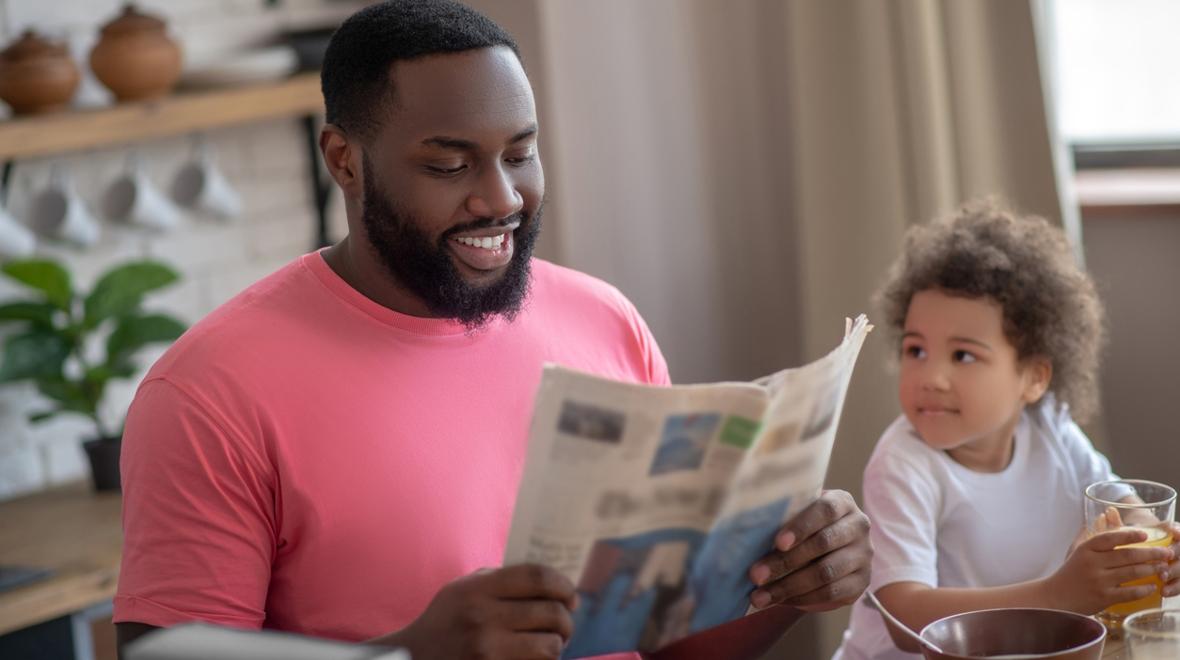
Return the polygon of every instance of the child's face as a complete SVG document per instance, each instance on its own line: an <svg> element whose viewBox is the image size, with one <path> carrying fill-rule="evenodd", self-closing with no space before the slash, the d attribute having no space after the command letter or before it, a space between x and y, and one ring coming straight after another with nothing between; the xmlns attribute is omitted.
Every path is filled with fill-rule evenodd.
<svg viewBox="0 0 1180 660"><path fill-rule="evenodd" d="M975 299L951 296L939 290L925 290L913 296L907 312L901 349L899 395L904 413L924 441L933 448L948 451L957 459L956 450L977 456L1007 449L1023 406L1039 399L1048 383L1047 368L1021 365L1016 350L1003 333L1003 314L1000 305L988 297Z"/></svg>

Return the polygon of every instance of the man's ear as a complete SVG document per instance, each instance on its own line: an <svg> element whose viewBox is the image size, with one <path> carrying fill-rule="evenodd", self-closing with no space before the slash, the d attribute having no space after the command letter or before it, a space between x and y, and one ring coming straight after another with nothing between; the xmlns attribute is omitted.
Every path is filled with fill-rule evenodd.
<svg viewBox="0 0 1180 660"><path fill-rule="evenodd" d="M341 188L346 197L359 198L362 193L363 180L361 150L358 145L353 144L343 130L333 124L325 124L321 130L319 145L329 174Z"/></svg>
<svg viewBox="0 0 1180 660"><path fill-rule="evenodd" d="M1035 403L1041 399L1048 389L1052 378L1052 364L1046 357L1038 356L1026 360L1024 364L1025 378L1025 385L1022 399L1027 404Z"/></svg>

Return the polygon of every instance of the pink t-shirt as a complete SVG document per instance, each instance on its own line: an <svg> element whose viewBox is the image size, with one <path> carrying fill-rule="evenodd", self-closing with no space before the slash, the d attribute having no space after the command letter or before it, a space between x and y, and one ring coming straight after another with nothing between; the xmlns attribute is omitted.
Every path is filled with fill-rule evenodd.
<svg viewBox="0 0 1180 660"><path fill-rule="evenodd" d="M473 334L452 321L406 316L369 301L337 276L318 253L310 253L255 284L195 325L157 362L139 388L127 420L122 450L124 551L113 620L167 626L194 620L247 628L273 628L344 640L362 640L400 629L418 616L441 586L476 569L500 564L522 471L534 393L546 360L630 382L669 383L666 365L652 336L633 306L615 288L586 275L539 260L533 262L532 290L524 308L512 323L499 319Z"/></svg>

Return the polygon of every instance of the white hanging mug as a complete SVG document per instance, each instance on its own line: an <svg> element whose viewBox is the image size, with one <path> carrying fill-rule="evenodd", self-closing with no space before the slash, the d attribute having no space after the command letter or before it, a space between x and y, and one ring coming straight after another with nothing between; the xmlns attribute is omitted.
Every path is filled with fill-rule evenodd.
<svg viewBox="0 0 1180 660"><path fill-rule="evenodd" d="M34 252L36 245L35 235L0 205L0 257L7 258L17 258L30 256Z"/></svg>
<svg viewBox="0 0 1180 660"><path fill-rule="evenodd" d="M63 240L80 247L87 247L97 242L100 234L99 224L87 209L84 202L74 189L69 174L62 168L56 165L52 167L48 184L33 196L29 205L29 223L35 232L44 236Z"/></svg>
<svg viewBox="0 0 1180 660"><path fill-rule="evenodd" d="M192 158L181 166L173 179L170 192L173 200L184 207L223 219L231 219L240 215L242 211L242 204L240 196L229 183L225 176L215 164L209 149L203 140L198 139Z"/></svg>
<svg viewBox="0 0 1180 660"><path fill-rule="evenodd" d="M104 191L101 201L102 214L109 220L125 222L137 226L157 231L173 229L181 223L181 216L179 210L150 180L145 174L138 154L132 152L128 157L124 172L108 184Z"/></svg>

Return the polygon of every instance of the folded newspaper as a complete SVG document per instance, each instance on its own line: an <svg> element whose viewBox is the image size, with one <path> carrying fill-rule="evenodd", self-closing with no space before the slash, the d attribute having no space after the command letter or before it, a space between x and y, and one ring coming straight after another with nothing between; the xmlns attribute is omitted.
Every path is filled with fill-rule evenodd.
<svg viewBox="0 0 1180 660"><path fill-rule="evenodd" d="M555 567L577 585L580 604L574 615L575 631L563 658L623 651L654 651L688 635L738 618L749 612L749 567L772 549L774 535L784 522L819 496L855 361L871 325L863 315L846 323L843 342L827 356L801 367L781 371L753 382L660 387L618 382L547 364L537 395L525 469L505 555L505 564L533 562Z"/></svg>

